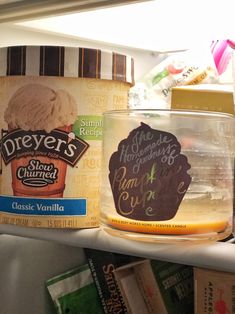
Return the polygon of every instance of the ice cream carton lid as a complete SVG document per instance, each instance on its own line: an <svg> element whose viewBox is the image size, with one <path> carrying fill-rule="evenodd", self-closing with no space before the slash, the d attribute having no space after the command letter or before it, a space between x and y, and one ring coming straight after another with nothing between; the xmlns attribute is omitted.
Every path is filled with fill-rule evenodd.
<svg viewBox="0 0 235 314"><path fill-rule="evenodd" d="M0 76L51 76L85 78L93 78L120 81L132 84L134 84L134 62L132 57L114 52L81 47L47 46L13 46L0 48Z"/></svg>

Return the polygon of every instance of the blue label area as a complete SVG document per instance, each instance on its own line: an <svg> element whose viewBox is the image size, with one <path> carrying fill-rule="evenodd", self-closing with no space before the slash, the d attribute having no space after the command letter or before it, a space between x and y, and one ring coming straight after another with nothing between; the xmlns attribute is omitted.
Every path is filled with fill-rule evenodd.
<svg viewBox="0 0 235 314"><path fill-rule="evenodd" d="M19 215L21 214L26 215L24 214L35 215L45 215L50 216L48 215L59 216L85 216L87 213L86 199L60 199L50 198L48 199L34 198L16 197L0 196L0 211Z"/></svg>

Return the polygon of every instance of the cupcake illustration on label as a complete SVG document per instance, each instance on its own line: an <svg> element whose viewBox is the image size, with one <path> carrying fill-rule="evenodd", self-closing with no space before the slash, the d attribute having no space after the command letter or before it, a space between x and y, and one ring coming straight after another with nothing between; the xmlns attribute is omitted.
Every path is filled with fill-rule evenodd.
<svg viewBox="0 0 235 314"><path fill-rule="evenodd" d="M163 131L154 129L142 122L139 127L131 131L126 139L123 140L119 143L118 150L112 154L109 163L109 178L116 210L119 215L133 220L148 221L161 221L173 219L176 214L183 198L191 182L191 178L187 171L191 168L186 156L181 153L181 146L177 139L173 134Z"/></svg>
<svg viewBox="0 0 235 314"><path fill-rule="evenodd" d="M46 86L39 84L27 84L17 90L11 98L5 111L4 118L8 125L8 130L2 130L1 152L3 160L6 166L11 165L13 195L18 196L28 196L56 198L63 197L67 167L68 164L73 168L85 152L89 146L85 141L76 136L72 131L72 127L77 118L77 105L72 96L63 90L55 91Z"/></svg>

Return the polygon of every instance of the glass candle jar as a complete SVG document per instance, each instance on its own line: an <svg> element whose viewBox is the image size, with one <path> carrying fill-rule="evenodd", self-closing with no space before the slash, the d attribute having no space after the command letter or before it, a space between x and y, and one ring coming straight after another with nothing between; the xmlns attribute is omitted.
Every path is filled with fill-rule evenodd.
<svg viewBox="0 0 235 314"><path fill-rule="evenodd" d="M233 195L233 144L235 125L233 115L218 113L194 111L168 110L120 110L105 112L104 117L103 161L102 168L101 199L101 223L104 229L111 234L146 241L176 242L181 241L214 240L223 239L231 233L232 229Z"/></svg>

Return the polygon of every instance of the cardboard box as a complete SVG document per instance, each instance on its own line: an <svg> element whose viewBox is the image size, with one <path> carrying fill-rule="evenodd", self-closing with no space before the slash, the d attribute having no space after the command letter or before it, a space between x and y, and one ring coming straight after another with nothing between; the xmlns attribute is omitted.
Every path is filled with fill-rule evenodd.
<svg viewBox="0 0 235 314"><path fill-rule="evenodd" d="M158 313L163 314L192 314L194 310L193 277L193 267L172 263L153 260L145 260L139 262L130 264L119 268L114 271L115 276L125 299L128 299L128 290L123 289L124 287L122 282L126 275L126 279L130 278L130 274L134 274L138 288L142 295L148 310L148 313L154 314ZM134 283L133 278L131 283Z"/></svg>
<svg viewBox="0 0 235 314"><path fill-rule="evenodd" d="M195 301L195 314L230 314L235 313L235 273L222 272L214 270L205 269L199 268L194 268L194 279Z"/></svg>
<svg viewBox="0 0 235 314"><path fill-rule="evenodd" d="M114 272L115 277L117 282L123 298L126 305L128 314L149 314L148 306L146 305L144 296L143 295L142 290L139 286L137 279L136 272L136 267L138 262L136 263L131 263L125 266L117 268Z"/></svg>
<svg viewBox="0 0 235 314"><path fill-rule="evenodd" d="M171 109L199 110L206 111L222 112L232 114L234 114L234 110L233 91L232 86L228 85L210 84L198 84L200 85L195 85L179 86L172 88L171 105Z"/></svg>

